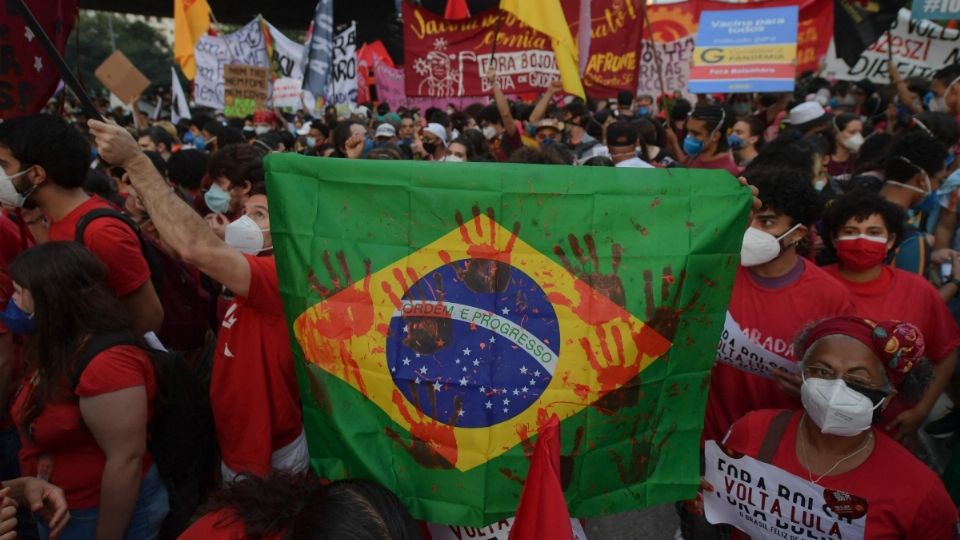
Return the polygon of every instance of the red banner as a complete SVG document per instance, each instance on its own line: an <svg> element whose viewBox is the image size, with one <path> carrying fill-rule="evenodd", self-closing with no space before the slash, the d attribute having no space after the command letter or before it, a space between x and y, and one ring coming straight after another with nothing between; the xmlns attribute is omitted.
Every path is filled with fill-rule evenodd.
<svg viewBox="0 0 960 540"><path fill-rule="evenodd" d="M27 28L24 21L8 1L0 1L0 119L7 119L36 113L43 107L56 88L61 78L55 63L41 47L39 38ZM77 14L77 0L27 0L27 4L59 51L63 51Z"/></svg>

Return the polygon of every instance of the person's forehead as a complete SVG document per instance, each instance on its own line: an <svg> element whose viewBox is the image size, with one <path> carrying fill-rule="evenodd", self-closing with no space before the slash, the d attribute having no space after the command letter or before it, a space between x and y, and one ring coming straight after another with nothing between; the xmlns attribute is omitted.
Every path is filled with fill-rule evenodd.
<svg viewBox="0 0 960 540"><path fill-rule="evenodd" d="M871 227L880 226L885 228L885 223L880 215L875 213L863 219L856 217L851 217L843 226L850 227Z"/></svg>
<svg viewBox="0 0 960 540"><path fill-rule="evenodd" d="M809 361L825 364L839 371L848 371L855 368L865 368L872 372L880 372L879 359L864 343L852 338L835 336L831 336L818 341L809 353Z"/></svg>
<svg viewBox="0 0 960 540"><path fill-rule="evenodd" d="M246 209L249 211L253 211L257 210L268 211L268 200L266 196L261 194L255 194L248 198L245 204Z"/></svg>

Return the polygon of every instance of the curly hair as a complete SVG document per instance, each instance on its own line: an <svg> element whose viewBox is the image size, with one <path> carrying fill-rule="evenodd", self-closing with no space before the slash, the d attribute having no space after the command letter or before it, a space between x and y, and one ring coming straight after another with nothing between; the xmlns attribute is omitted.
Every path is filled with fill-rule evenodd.
<svg viewBox="0 0 960 540"><path fill-rule="evenodd" d="M743 174L749 178L750 171L755 168L784 167L794 169L802 174L808 184L812 182L813 168L817 151L811 143L803 139L801 134L795 131L788 131L764 146L749 165Z"/></svg>
<svg viewBox="0 0 960 540"><path fill-rule="evenodd" d="M233 144L225 147L213 153L209 160L208 167L208 174L213 178L224 177L228 178L232 187L243 187L247 181L254 185L264 183L264 171L262 161L264 152L251 145L241 144Z"/></svg>
<svg viewBox="0 0 960 540"><path fill-rule="evenodd" d="M903 232L903 210L877 193L868 189L861 188L853 190L834 200L823 216L824 241L827 246L833 248L833 239L850 219L863 221L874 215L879 215L883 221L889 235L893 236L897 245L901 241Z"/></svg>
<svg viewBox="0 0 960 540"><path fill-rule="evenodd" d="M792 225L799 223L808 227L819 218L822 211L822 207L818 194L810 182L809 175L805 175L793 168L784 166L768 166L766 167L751 167L744 175L750 184L757 187L762 205L761 209L769 209L779 214L789 216Z"/></svg>
<svg viewBox="0 0 960 540"><path fill-rule="evenodd" d="M322 487L319 479L312 473L292 474L275 470L270 476L263 478L252 476L242 476L219 491L213 493L204 509L205 514L230 509L213 525L217 527L227 527L238 521L244 524L245 538L257 540L281 533L291 526L308 498Z"/></svg>
<svg viewBox="0 0 960 540"><path fill-rule="evenodd" d="M896 139L889 151L885 169L886 179L904 182L915 176L919 172L918 167L931 176L941 171L944 167L947 151L944 145L929 134L920 130L913 130Z"/></svg>

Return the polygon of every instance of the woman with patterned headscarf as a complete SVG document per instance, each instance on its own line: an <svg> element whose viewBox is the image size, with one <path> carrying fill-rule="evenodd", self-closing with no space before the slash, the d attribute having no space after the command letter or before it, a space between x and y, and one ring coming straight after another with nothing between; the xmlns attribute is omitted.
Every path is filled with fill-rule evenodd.
<svg viewBox="0 0 960 540"><path fill-rule="evenodd" d="M893 538L935 540L957 538L958 513L940 479L906 449L876 427L881 412L894 394L915 385L923 378L917 369L924 350L923 337L915 326L897 321L878 322L854 317L837 317L817 322L798 335L795 346L802 376L801 394L803 411L762 410L750 413L733 424L724 442L725 447L771 464L823 488L847 493L867 500L865 538Z"/></svg>

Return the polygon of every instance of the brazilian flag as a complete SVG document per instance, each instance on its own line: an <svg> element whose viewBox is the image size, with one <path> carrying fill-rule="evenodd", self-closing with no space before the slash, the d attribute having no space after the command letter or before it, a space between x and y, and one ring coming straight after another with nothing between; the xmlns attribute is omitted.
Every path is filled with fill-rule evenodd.
<svg viewBox="0 0 960 540"><path fill-rule="evenodd" d="M273 236L282 293L296 357L312 466L324 478L362 477L377 480L395 492L417 518L437 523L480 526L514 515L539 426L555 414L561 419L561 481L572 516L591 517L692 497L699 483L699 447L709 376L733 280L751 195L724 171L656 170L476 163L436 163L335 159L273 154L265 160Z"/></svg>

